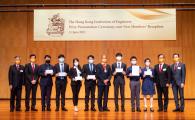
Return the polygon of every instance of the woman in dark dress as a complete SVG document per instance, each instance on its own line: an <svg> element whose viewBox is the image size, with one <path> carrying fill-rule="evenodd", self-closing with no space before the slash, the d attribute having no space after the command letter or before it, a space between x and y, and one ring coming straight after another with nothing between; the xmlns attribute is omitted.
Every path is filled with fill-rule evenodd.
<svg viewBox="0 0 195 120"><path fill-rule="evenodd" d="M69 76L71 80L71 85L73 96L74 111L77 112L78 112L78 98L80 90L82 84L81 80L82 82L82 70L79 64L79 60L78 58L74 58L73 61L73 66L70 70L69 72Z"/></svg>
<svg viewBox="0 0 195 120"><path fill-rule="evenodd" d="M155 93L155 86L153 78L154 73L154 69L150 67L151 60L148 58L147 58L144 60L145 66L142 70L141 77L142 75L142 93L144 97L144 110L146 113L147 109L147 95L151 96L150 97L150 111L153 112L154 112L153 105L153 96Z"/></svg>

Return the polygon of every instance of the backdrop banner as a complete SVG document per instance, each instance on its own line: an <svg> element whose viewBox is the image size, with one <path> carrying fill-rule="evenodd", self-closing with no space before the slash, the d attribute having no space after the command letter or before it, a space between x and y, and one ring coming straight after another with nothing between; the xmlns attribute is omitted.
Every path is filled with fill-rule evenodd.
<svg viewBox="0 0 195 120"><path fill-rule="evenodd" d="M88 40L92 41L97 40L176 40L176 9L40 9L35 9L34 12L34 41L79 41Z"/></svg>

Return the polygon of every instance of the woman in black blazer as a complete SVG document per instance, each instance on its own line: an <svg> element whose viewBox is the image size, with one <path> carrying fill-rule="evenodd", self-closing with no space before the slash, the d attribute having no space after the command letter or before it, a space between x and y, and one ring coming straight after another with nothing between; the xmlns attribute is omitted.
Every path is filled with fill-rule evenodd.
<svg viewBox="0 0 195 120"><path fill-rule="evenodd" d="M74 58L73 61L73 66L71 69L70 67L69 76L71 80L71 85L73 96L74 111L77 112L78 112L78 106L77 108L78 104L78 100L79 92L82 84L81 80L82 82L82 70L80 65L79 64L79 60L78 58Z"/></svg>

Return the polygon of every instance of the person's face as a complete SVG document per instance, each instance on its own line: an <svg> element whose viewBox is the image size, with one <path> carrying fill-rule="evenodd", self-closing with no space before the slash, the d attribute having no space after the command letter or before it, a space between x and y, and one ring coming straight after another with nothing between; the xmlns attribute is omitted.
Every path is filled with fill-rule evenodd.
<svg viewBox="0 0 195 120"><path fill-rule="evenodd" d="M165 60L164 55L160 55L158 59L159 63L164 63Z"/></svg>
<svg viewBox="0 0 195 120"><path fill-rule="evenodd" d="M117 56L116 59L117 61L121 61L122 60L122 56Z"/></svg>
<svg viewBox="0 0 195 120"><path fill-rule="evenodd" d="M15 62L18 66L21 62L21 59L18 57L16 59L15 57Z"/></svg>
<svg viewBox="0 0 195 120"><path fill-rule="evenodd" d="M145 63L145 66L148 67L149 67L151 63L148 59Z"/></svg>
<svg viewBox="0 0 195 120"><path fill-rule="evenodd" d="M50 57L46 57L45 60L45 62L49 64L51 60L51 58Z"/></svg>
<svg viewBox="0 0 195 120"><path fill-rule="evenodd" d="M132 66L133 65L136 65L137 64L137 60L133 58L131 61Z"/></svg>
<svg viewBox="0 0 195 120"><path fill-rule="evenodd" d="M107 63L107 59L106 55L103 55L102 58L102 63Z"/></svg>
<svg viewBox="0 0 195 120"><path fill-rule="evenodd" d="M58 59L60 63L63 63L65 59L63 58L65 57L61 57Z"/></svg>
<svg viewBox="0 0 195 120"><path fill-rule="evenodd" d="M35 56L31 56L30 61L31 62L33 63L36 62L36 57Z"/></svg>
<svg viewBox="0 0 195 120"><path fill-rule="evenodd" d="M174 55L173 58L174 62L179 62L180 59L178 55Z"/></svg>
<svg viewBox="0 0 195 120"><path fill-rule="evenodd" d="M74 66L78 66L79 65L79 61L75 60L74 62Z"/></svg>
<svg viewBox="0 0 195 120"><path fill-rule="evenodd" d="M90 64L94 63L94 59L91 57L88 58L88 63L92 63Z"/></svg>

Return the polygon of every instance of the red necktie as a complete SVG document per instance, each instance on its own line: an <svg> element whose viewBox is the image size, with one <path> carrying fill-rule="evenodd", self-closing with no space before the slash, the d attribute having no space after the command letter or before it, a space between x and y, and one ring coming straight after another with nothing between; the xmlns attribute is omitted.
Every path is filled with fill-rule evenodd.
<svg viewBox="0 0 195 120"><path fill-rule="evenodd" d="M177 62L174 66L174 71L176 71L178 64L177 66Z"/></svg>
<svg viewBox="0 0 195 120"><path fill-rule="evenodd" d="M159 71L162 72L162 64L160 64Z"/></svg>

